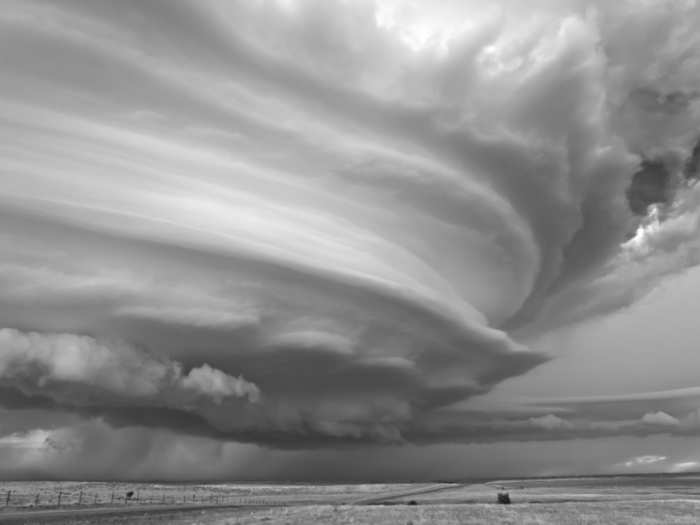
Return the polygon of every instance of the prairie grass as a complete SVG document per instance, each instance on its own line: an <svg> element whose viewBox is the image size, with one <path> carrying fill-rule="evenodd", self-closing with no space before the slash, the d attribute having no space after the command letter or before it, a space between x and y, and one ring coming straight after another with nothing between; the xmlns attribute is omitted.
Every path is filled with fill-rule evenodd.
<svg viewBox="0 0 700 525"><path fill-rule="evenodd" d="M269 509L215 521L211 525L249 525L258 524L303 525L314 523L333 525L438 525L621 525L697 525L700 514L700 502L691 500L661 500L657 501L601 502L579 502L548 504L517 504L508 506L489 504L437 505L401 505L335 506L323 505L290 507Z"/></svg>

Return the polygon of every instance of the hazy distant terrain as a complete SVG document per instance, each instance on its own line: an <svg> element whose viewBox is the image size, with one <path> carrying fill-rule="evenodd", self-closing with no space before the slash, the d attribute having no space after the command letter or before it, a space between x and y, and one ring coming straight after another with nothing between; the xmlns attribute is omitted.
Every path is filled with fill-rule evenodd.
<svg viewBox="0 0 700 525"><path fill-rule="evenodd" d="M325 485L299 484L164 484L15 482L1 484L0 490L11 490L28 496L40 489L46 497L58 489L71 495L61 509L46 504L35 510L32 505L7 507L0 511L0 523L53 523L79 525L94 523L115 524L158 524L245 525L262 523L300 525L308 523L341 524L524 524L542 525L593 524L696 524L700 513L700 475L665 476L664 475L505 480L484 483ZM111 493L122 494L126 489L138 491L140 501L110 504ZM507 491L513 500L511 505L495 504L497 491ZM86 494L101 494L97 506ZM212 503L214 496L220 496L221 508ZM81 505L76 504L81 489L84 493ZM42 515L53 510L62 514ZM96 511L110 514L83 514Z"/></svg>

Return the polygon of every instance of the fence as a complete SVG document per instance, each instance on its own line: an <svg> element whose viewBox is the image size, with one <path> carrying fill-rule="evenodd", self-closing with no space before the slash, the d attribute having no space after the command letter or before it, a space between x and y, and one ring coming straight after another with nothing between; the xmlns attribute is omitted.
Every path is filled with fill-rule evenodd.
<svg viewBox="0 0 700 525"><path fill-rule="evenodd" d="M2 493L2 502L5 508L32 507L57 508L81 506L163 505L195 505L199 504L209 506L222 505L265 505L271 503L266 499L254 498L237 495L214 493L165 492L149 491L144 493L140 491L71 491L57 490L52 492L46 490L34 493L11 490L6 490Z"/></svg>

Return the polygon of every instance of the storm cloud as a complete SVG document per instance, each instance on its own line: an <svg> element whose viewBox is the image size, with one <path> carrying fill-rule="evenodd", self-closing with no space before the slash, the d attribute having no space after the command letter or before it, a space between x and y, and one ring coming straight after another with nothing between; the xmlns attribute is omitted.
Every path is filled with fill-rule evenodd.
<svg viewBox="0 0 700 525"><path fill-rule="evenodd" d="M75 429L106 426L125 439L142 432L293 448L409 443L490 442L652 433L657 431L696 432L689 415L661 407L615 415L622 423L609 424L587 403L553 403L553 411L515 400L509 407L462 408L504 381L525 375L553 357L528 344L555 329L614 312L635 302L664 277L699 263L700 205L696 185L700 144L700 39L696 34L700 11L695 2L510 2L286 1L25 1L7 3L0 17L0 401L7 410L38 410L85 418Z"/></svg>

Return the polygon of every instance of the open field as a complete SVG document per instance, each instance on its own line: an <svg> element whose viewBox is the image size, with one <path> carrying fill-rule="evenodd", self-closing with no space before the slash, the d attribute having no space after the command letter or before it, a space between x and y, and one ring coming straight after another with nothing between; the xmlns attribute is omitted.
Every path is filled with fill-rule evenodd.
<svg viewBox="0 0 700 525"><path fill-rule="evenodd" d="M434 486L434 484L324 484L315 485L305 484L189 484L106 482L43 482L0 482L0 511L11 509L69 507L73 506L156 505L212 504L239 505L319 503L349 503L399 491L411 491ZM447 488L456 485L442 484ZM132 496L126 497L130 491Z"/></svg>
<svg viewBox="0 0 700 525"><path fill-rule="evenodd" d="M29 494L41 487L48 494L53 490L64 490L72 494L77 490L111 496L112 489L119 494L128 488L144 495L166 494L172 497L173 504L149 504L145 495L141 503L130 502L125 505L77 505L74 499L71 507L34 509L30 507L13 507L0 511L0 523L48 523L86 525L90 523L172 525L199 524L204 525L303 524L312 523L335 524L413 525L422 524L527 524L535 525L631 524L695 524L700 522L700 476L650 476L563 478L494 481L489 483L348 485L268 484L189 484L35 483L0 484L0 490L10 486L20 494ZM506 489L514 502L510 505L495 504L496 492ZM205 503L214 496L233 502L227 506ZM188 500L187 494L198 494L195 504Z"/></svg>
<svg viewBox="0 0 700 525"><path fill-rule="evenodd" d="M248 525L265 523L274 524L303 525L311 523L342 525L405 525L409 523L416 525L442 524L447 525L489 525L493 524L516 525L662 525L695 525L699 522L700 502L680 501L647 502L612 502L545 504L522 504L503 506L493 504L447 505L345 506L336 507L328 506L292 507L259 511L251 514L198 523L209 523L219 525Z"/></svg>

